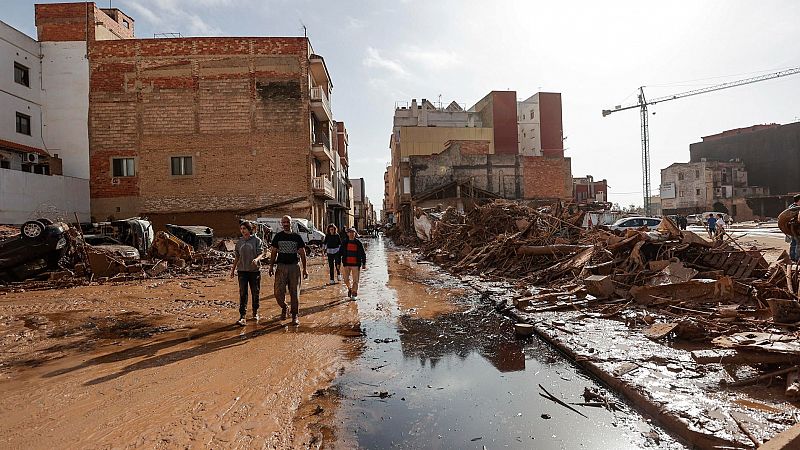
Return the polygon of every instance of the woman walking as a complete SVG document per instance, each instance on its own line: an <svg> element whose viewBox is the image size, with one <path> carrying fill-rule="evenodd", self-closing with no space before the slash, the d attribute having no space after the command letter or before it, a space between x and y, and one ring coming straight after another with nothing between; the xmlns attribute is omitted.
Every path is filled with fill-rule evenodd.
<svg viewBox="0 0 800 450"><path fill-rule="evenodd" d="M240 295L239 304L239 313L240 317L237 323L243 327L246 323L246 316L248 297L248 286L252 297L252 308L254 321L258 322L260 317L258 313L259 305L260 281L260 261L263 257L263 241L253 234L254 226L251 222L245 221L239 226L242 236L237 242L235 248L235 259L230 274L231 279L238 270L239 291Z"/></svg>
<svg viewBox="0 0 800 450"><path fill-rule="evenodd" d="M336 279L341 280L341 256L340 249L342 242L340 235L338 233L337 227L333 224L329 224L327 228L324 242L324 246L326 250L331 285L336 283L334 276L334 267L337 277Z"/></svg>

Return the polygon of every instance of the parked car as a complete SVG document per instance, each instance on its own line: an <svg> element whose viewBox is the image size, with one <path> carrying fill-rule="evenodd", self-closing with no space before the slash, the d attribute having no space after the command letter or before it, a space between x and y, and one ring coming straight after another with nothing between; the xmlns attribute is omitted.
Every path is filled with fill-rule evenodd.
<svg viewBox="0 0 800 450"><path fill-rule="evenodd" d="M209 248L212 246L213 236L213 229L206 226L184 226L168 224L166 226L167 231L190 245L196 250L201 250Z"/></svg>
<svg viewBox="0 0 800 450"><path fill-rule="evenodd" d="M67 242L65 232L70 228L67 224L59 222L55 223L47 219L39 219L26 222L20 227L21 234L0 241L0 280L7 281L23 280L49 269L55 269L66 247Z"/></svg>
<svg viewBox="0 0 800 450"><path fill-rule="evenodd" d="M84 242L98 249L102 249L111 253L127 264L139 262L141 258L138 250L134 247L123 244L117 240L109 236L97 235L84 235Z"/></svg>
<svg viewBox="0 0 800 450"><path fill-rule="evenodd" d="M660 224L663 219L651 217L626 217L618 220L608 227L612 230L614 230L640 229L645 227L649 230L655 230Z"/></svg>
<svg viewBox="0 0 800 450"><path fill-rule="evenodd" d="M325 237L323 233L315 229L313 223L306 219L292 218L292 230L300 235L306 244L321 244ZM281 218L257 218L256 221L259 224L267 224L275 234L283 229L280 223Z"/></svg>

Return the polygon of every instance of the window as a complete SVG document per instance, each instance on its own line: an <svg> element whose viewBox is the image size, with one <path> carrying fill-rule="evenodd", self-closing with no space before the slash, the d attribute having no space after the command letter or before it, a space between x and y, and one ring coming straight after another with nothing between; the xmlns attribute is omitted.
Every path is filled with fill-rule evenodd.
<svg viewBox="0 0 800 450"><path fill-rule="evenodd" d="M130 27L130 23L127 20L123 19L122 22L123 26L127 29L131 28Z"/></svg>
<svg viewBox="0 0 800 450"><path fill-rule="evenodd" d="M6 160L0 160L0 168L5 169L10 169L10 161Z"/></svg>
<svg viewBox="0 0 800 450"><path fill-rule="evenodd" d="M699 179L700 177L700 170L696 170L695 172L696 174L696 178Z"/></svg>
<svg viewBox="0 0 800 450"><path fill-rule="evenodd" d="M534 109L532 109L531 108L529 117L532 121L534 117Z"/></svg>
<svg viewBox="0 0 800 450"><path fill-rule="evenodd" d="M184 157L171 157L171 171L172 175L179 176L192 175L192 157L188 156Z"/></svg>
<svg viewBox="0 0 800 450"><path fill-rule="evenodd" d="M699 197L700 193L700 189L698 189L700 188L696 189L696 195L698 195Z"/></svg>
<svg viewBox="0 0 800 450"><path fill-rule="evenodd" d="M29 68L20 64L15 62L14 65L14 81L19 84L23 85L30 88Z"/></svg>
<svg viewBox="0 0 800 450"><path fill-rule="evenodd" d="M679 174L678 172L678 179L679 181L684 180L684 175L681 171Z"/></svg>
<svg viewBox="0 0 800 450"><path fill-rule="evenodd" d="M135 169L134 158L114 158L112 161L112 171L113 177L130 177L135 176Z"/></svg>
<svg viewBox="0 0 800 450"><path fill-rule="evenodd" d="M16 132L27 135L31 136L30 116L17 112L16 115Z"/></svg>
<svg viewBox="0 0 800 450"><path fill-rule="evenodd" d="M403 194L410 194L410 177L403 177Z"/></svg>

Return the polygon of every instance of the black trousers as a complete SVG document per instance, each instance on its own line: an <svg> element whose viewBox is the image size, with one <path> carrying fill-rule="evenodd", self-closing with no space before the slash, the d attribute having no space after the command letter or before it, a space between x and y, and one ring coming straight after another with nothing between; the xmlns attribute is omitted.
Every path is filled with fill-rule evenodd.
<svg viewBox="0 0 800 450"><path fill-rule="evenodd" d="M258 311L259 305L260 284L261 274L260 272L249 272L239 271L238 273L240 298L239 305L239 312L241 317L245 316L247 310L248 296L248 285L252 298L252 309L254 314Z"/></svg>
<svg viewBox="0 0 800 450"><path fill-rule="evenodd" d="M334 254L327 254L327 258L328 262L330 279L335 281L334 273L334 269L337 274L340 273L341 260L341 256L338 252Z"/></svg>

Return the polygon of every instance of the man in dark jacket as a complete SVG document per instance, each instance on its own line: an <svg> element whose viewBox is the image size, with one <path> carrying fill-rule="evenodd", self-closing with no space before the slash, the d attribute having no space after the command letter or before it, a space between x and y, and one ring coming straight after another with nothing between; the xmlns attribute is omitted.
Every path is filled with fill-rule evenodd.
<svg viewBox="0 0 800 450"><path fill-rule="evenodd" d="M362 242L356 238L356 230L350 227L347 231L347 238L342 244L340 249L344 282L348 289L348 297L353 300L357 299L360 274L361 269L365 269L366 263L366 254Z"/></svg>

